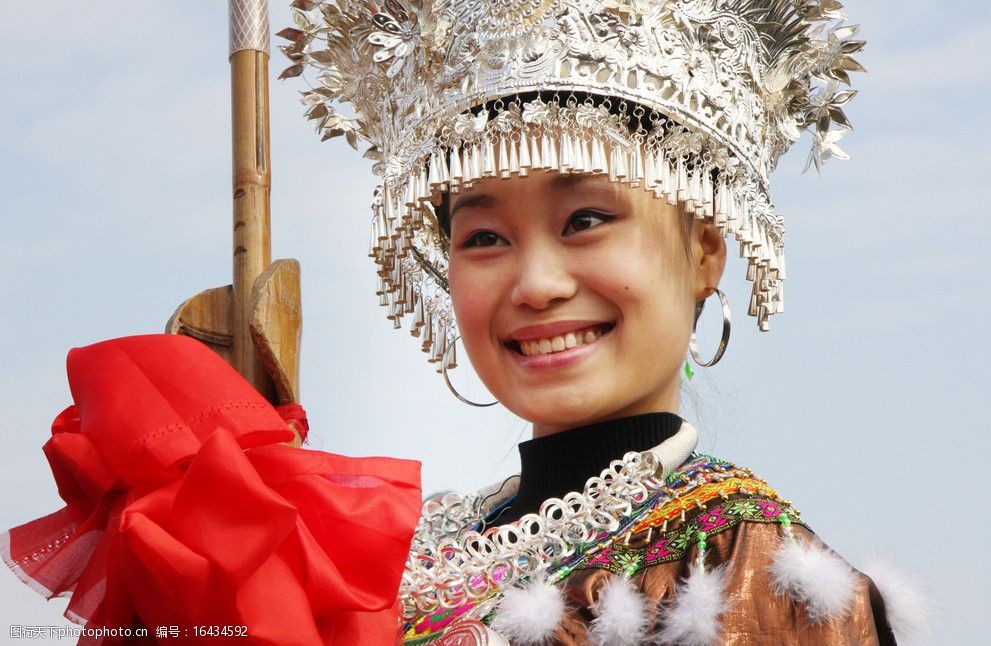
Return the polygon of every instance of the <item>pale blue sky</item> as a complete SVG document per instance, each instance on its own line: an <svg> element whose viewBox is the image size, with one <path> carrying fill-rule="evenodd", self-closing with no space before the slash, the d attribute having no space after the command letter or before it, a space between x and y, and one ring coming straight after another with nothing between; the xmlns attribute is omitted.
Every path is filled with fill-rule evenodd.
<svg viewBox="0 0 991 646"><path fill-rule="evenodd" d="M760 335L743 311L747 293L739 260L730 264L726 284L737 322L727 356L716 369L697 372L692 400L682 411L702 432L702 448L751 466L800 507L811 526L856 566L873 550L890 547L904 566L926 579L945 610L933 644L980 643L991 630L986 589L991 570L981 540L991 528L984 506L983 464L990 447L984 406L989 388L989 220L988 141L991 21L983 1L872 0L846 3L870 45L860 58L870 73L856 78L860 94L847 111L857 129L843 141L853 161L828 163L821 177L800 174L808 140L781 162L773 195L788 224L786 312L774 318L772 332ZM229 101L225 2L7 3L0 29L0 242L4 309L0 319L4 364L0 377L0 417L5 447L0 457L0 526L9 527L56 510L61 505L41 450L52 419L70 401L63 368L66 349L116 336L159 331L179 302L204 289L229 282ZM351 455L384 454L423 459L426 489L478 487L516 469L515 443L527 434L526 425L504 411L469 409L450 396L406 332L395 333L375 303L373 266L365 256L371 176L363 159L340 142L320 143L302 117L297 81L272 84L273 255L301 260L304 284L303 402L309 411L314 447ZM8 573L0 573L0 629L5 640L11 624L56 625L64 604L43 602ZM290 23L285 6L272 4L274 30ZM276 56L272 78L284 65Z"/></svg>

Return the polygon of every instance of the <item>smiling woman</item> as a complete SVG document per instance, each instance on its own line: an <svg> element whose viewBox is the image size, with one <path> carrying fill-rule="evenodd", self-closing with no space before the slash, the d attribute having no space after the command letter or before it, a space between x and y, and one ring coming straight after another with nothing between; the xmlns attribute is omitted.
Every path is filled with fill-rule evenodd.
<svg viewBox="0 0 991 646"><path fill-rule="evenodd" d="M903 552L915 541L918 561L933 559L932 532L892 530L917 522L919 508L951 510L942 487L910 487L922 464L959 464L957 454L931 454L903 422L920 408L877 405L880 391L898 391L898 361L871 367L871 388L847 376L865 353L856 326L809 322L850 296L850 272L813 287L808 270L819 250L842 242L817 240L788 296L820 292L826 284L843 283L846 294L800 300L759 350L737 326L727 364L744 365L726 397L746 400L747 431L732 453L775 473L782 495L748 469L697 451L692 412L678 401L700 305L729 293L736 323L750 314L762 329L781 312L785 271L781 221L768 199L771 168L804 127L820 143L813 160L828 156L845 127L828 124L850 94L818 79L842 82L860 45L830 2L579 1L293 2L301 14L286 49L294 65L314 69L305 102L322 133L368 140L378 176L369 253L375 261L378 297L392 324L410 332L438 372L476 371L502 405L525 420L531 439L520 443L520 474L468 496L430 496L410 550L394 541L388 551L405 574L381 575L386 549L347 528L369 510L367 529L380 536L410 524L372 503L367 478L341 478L338 461L283 449L217 451L196 463L212 474L268 463L263 483L279 481L277 495L243 496L211 479L181 499L180 527L217 529L195 551L226 568L203 582L261 572L250 594L266 621L248 626L251 640L324 642L342 622L327 587L385 608L399 599L404 617L384 611L379 631L333 643L392 643L400 627L407 643L630 644L889 643L929 609L907 603L898 578L857 572L823 544L820 535L855 559L884 532ZM100 319L89 329L46 340L31 356L112 331L157 330L178 300L226 276L227 250L214 269L162 271L172 257L210 256L181 237L205 238L210 214L227 211L227 177L202 181L208 154L162 159L166 142L130 143L172 132L160 125L189 110L188 93L223 112L226 77L208 92L190 89L189 70L208 56L179 51L185 68L150 97L142 84L162 76L127 57L131 76L95 108L81 98L30 131L54 133L31 151L51 150L96 188L94 155L134 161L108 176L127 179L80 197L43 171L44 184L15 212L34 213L39 194L73 203L102 237L62 263L60 277L31 292L58 301L60 312L47 318L34 299L24 329L65 327L65 316ZM277 188L296 178L294 201L275 210L282 247L305 259L308 326L304 399L317 432L335 452L423 456L429 485L482 484L498 474L500 426L475 410L455 419L430 393L448 394L428 366L401 365L407 335L350 343L376 323L354 313L373 310L352 265L334 264L364 240L347 197L366 190L334 152L323 184L301 169L319 167L296 140L294 154L272 154ZM188 187L217 184L217 202L162 203L141 221L170 222L174 239L161 239L161 228L134 224L133 204L172 168ZM297 482L328 493L335 519L285 533L284 502L299 493ZM312 597L292 596L272 587L271 568L251 570L256 536L277 545L277 564L292 564ZM24 396L29 370L10 369L8 426L39 429L22 411L53 408ZM188 375L163 361L161 373L204 397L225 384L198 358ZM120 307L92 285L127 286L148 318L107 325L105 311ZM117 601L153 606L164 627L168 591L130 570L134 595L113 594ZM178 503L161 494L125 514L128 530L162 520ZM21 476L46 469L9 460L6 470L16 497L53 488ZM179 131L201 135L186 148L225 149L225 140L207 146L208 120L195 110ZM74 440L91 439L69 415L59 417L63 466ZM244 607L200 594L190 607L202 614L243 613ZM109 441L106 454L144 480L156 473ZM272 454L302 456L319 473L287 484L291 461L270 460ZM147 414L111 385L120 426ZM199 562L161 558L186 592ZM118 226L101 225L100 194L128 207ZM733 425L698 422L704 438L733 445ZM313 568L299 554L320 555L349 542L339 561ZM69 158L66 133L55 125L67 123L86 144L78 158ZM28 33L86 24L60 6L61 19ZM156 154L156 182L139 186L148 152ZM98 125L108 103L137 115ZM851 423L860 395L880 417ZM104 277L88 274L94 254L115 261ZM144 267L177 280L169 297L155 275L119 268ZM292 81L272 108L296 112ZM905 447L901 476L887 464L890 446ZM52 95L40 84L29 94L47 115ZM863 206L844 213L882 224L884 214ZM112 240L141 228L156 234L145 242ZM737 272L754 286L747 296L727 284ZM943 428L951 423L935 412L916 428ZM157 35L140 30L133 49L143 50ZM48 502L24 504L11 526ZM164 23L136 12L133 23L160 27ZM69 304L67 293L91 294L91 302ZM958 393L982 380L955 378ZM135 257L114 256L108 246L132 249ZM280 522L254 517L273 506ZM799 493L806 517L785 499ZM380 475L384 481L402 474L393 464ZM105 589L90 578L79 594ZM919 362L918 336L905 354ZM828 356L844 334L842 358ZM832 346L817 334L834 326ZM287 245L287 228L305 231ZM962 504L953 516L975 518ZM458 370L454 346L466 349ZM958 484L976 468L952 474ZM41 227L46 218L16 218ZM207 33L175 41L200 43ZM714 344L698 339L707 358Z"/></svg>
<svg viewBox="0 0 991 646"><path fill-rule="evenodd" d="M723 338L710 366L722 356L731 323L725 296L718 289L726 262L725 236L737 240L753 289L746 309L763 331L783 308L783 224L769 200L769 177L779 158L806 128L815 139L810 165L844 154L835 143L850 128L841 108L853 95L839 88L859 66L851 56L863 47L833 1L582 2L567 0L510 3L467 0L406 4L298 2L297 29L285 31L291 76L313 67L322 86L303 94L324 136L364 137L382 181L375 194L370 255L378 265L378 294L396 328L406 323L440 373L455 369L454 344L462 340L475 371L499 402L532 425L533 438L520 444L521 474L473 496L444 495L426 500L400 590L407 642L455 644L702 644L730 643L888 644L906 627L888 619L917 614L894 589L855 570L810 531L795 507L747 469L695 451L698 433L678 414L682 371L705 299L718 293L724 317Z"/></svg>
<svg viewBox="0 0 991 646"><path fill-rule="evenodd" d="M451 214L450 288L455 313L467 352L487 388L510 410L533 423L534 437L622 416L678 409L680 368L684 361L696 303L708 296L719 282L725 261L725 243L713 226L689 219L688 254L682 230L683 209L659 200L644 191L612 183L603 175L567 175L539 171L514 180L486 179L455 197Z"/></svg>

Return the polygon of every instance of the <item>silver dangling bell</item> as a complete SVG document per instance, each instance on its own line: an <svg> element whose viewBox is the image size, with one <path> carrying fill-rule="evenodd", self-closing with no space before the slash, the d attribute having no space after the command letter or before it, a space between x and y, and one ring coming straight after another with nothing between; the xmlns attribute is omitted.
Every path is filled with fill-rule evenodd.
<svg viewBox="0 0 991 646"><path fill-rule="evenodd" d="M571 141L570 135L566 133L560 140L560 153L559 168L562 173L571 169L573 157Z"/></svg>
<svg viewBox="0 0 991 646"><path fill-rule="evenodd" d="M450 157L449 178L452 184L459 184L463 181L464 177L461 155L461 152L459 148L453 148L450 153Z"/></svg>
<svg viewBox="0 0 991 646"><path fill-rule="evenodd" d="M492 177L496 175L496 170L495 147L491 140L486 139L482 145L480 176L485 177Z"/></svg>
<svg viewBox="0 0 991 646"><path fill-rule="evenodd" d="M546 167L542 160L543 158L541 154L541 140L535 135L530 136L530 142L529 147L531 155L531 169L541 169Z"/></svg>
<svg viewBox="0 0 991 646"><path fill-rule="evenodd" d="M520 138L518 143L519 147L519 164L520 174L524 176L528 169L532 167L532 162L529 149L530 148L527 137L525 135Z"/></svg>

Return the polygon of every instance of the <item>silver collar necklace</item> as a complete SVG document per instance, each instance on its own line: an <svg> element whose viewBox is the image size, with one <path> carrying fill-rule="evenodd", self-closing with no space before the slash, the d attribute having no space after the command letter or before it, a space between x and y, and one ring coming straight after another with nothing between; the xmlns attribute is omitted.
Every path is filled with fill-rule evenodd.
<svg viewBox="0 0 991 646"><path fill-rule="evenodd" d="M467 602L491 599L500 591L524 581L540 579L557 580L553 565L573 553L578 546L592 541L602 532L616 532L622 519L639 510L659 492L665 497L676 495L664 483L665 478L684 463L697 446L698 432L685 421L676 434L648 451L627 453L621 460L613 460L600 475L590 478L582 491L546 500L537 513L528 513L515 522L478 531L485 513L483 508L487 495L462 496L451 494L427 500L415 532L400 589L404 615L408 619L440 609L454 609Z"/></svg>

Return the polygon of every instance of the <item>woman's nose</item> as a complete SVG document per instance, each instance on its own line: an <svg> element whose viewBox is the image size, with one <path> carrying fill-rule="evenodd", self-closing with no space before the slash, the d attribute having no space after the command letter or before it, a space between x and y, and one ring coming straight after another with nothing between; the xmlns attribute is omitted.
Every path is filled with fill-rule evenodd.
<svg viewBox="0 0 991 646"><path fill-rule="evenodd" d="M514 306L520 307L527 306L537 309L545 309L555 301L571 298L577 292L578 282L569 269L567 260L559 250L549 248L545 244L528 249L517 257L516 280L511 293L511 301Z"/></svg>

